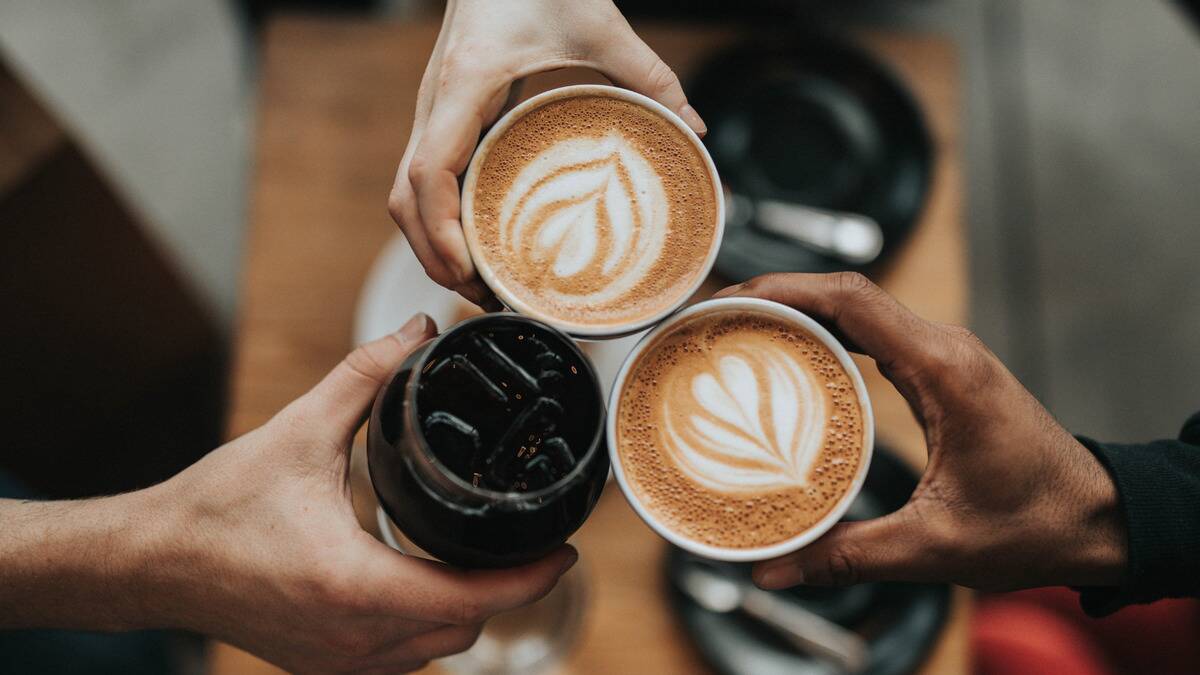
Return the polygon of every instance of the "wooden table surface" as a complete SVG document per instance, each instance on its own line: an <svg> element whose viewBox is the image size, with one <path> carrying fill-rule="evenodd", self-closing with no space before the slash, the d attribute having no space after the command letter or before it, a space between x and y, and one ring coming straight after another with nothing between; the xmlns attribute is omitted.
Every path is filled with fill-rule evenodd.
<svg viewBox="0 0 1200 675"><path fill-rule="evenodd" d="M229 436L249 431L318 381L352 346L352 322L357 297L373 259L395 229L385 210L386 196L408 135L417 87L438 27L430 23L388 23L310 18L281 18L269 25L263 57L253 195L232 381ZM574 541L586 563L591 593L582 636L565 669L572 673L691 673L705 670L665 604L660 568L665 544L640 522L616 489L609 489ZM924 317L945 322L967 322L967 270L961 218L962 191L958 71L955 49L947 40L926 36L870 33L861 37L865 45L893 67L914 91L927 116L937 150L932 192L918 228L875 280ZM880 438L917 466L925 464L924 437L903 400L865 359L860 362L875 409ZM705 54L740 37L734 28L638 25L640 35L684 78ZM970 594L957 588L950 621L921 672L958 674L968 669L967 621ZM209 669L216 675L274 673L278 670L226 644L213 644ZM579 79L576 73L542 75L526 88L526 94Z"/></svg>

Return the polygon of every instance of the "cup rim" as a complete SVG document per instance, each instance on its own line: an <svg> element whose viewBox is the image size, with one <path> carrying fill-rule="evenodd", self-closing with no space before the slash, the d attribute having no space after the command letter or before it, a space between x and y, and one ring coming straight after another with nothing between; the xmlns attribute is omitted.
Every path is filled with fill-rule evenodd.
<svg viewBox="0 0 1200 675"><path fill-rule="evenodd" d="M595 389L601 419L584 454L567 473L551 484L539 489L525 492L500 491L473 485L450 470L432 449L423 433L414 433L413 440L417 449L440 475L465 493L493 504L507 505L532 503L555 497L579 483L591 468L604 445L602 436L607 429L607 410L600 380L593 365L573 339L561 331L534 318L512 313L486 313L462 320L425 343L411 370L412 374L403 387L405 401L413 401L413 405L405 405L406 429L418 429L416 397L420 376L433 354L448 336L457 335L475 325L492 321L526 323L547 331L574 352Z"/></svg>
<svg viewBox="0 0 1200 675"><path fill-rule="evenodd" d="M611 468L621 491L638 516L656 532L672 544L689 552L709 559L732 562L745 562L765 560L785 555L810 544L823 535L841 519L861 490L873 455L874 437L874 416L867 390L859 370L844 347L818 322L798 310L776 302L755 298L736 297L704 300L678 312L662 322L640 340L626 357L610 390L606 426L606 436ZM695 316L716 311L737 309L761 311L799 325L815 336L834 354L854 385L863 418L864 452L853 481L834 507L820 520L795 536L773 544L751 548L725 548L693 540L674 531L657 519L637 498L626 476L618 450L616 428L623 385L633 365L654 340L673 328Z"/></svg>
<svg viewBox="0 0 1200 675"><path fill-rule="evenodd" d="M612 85L582 84L555 88L533 96L511 109L494 124L475 148L462 184L460 218L470 256L481 278L505 306L520 314L542 321L573 337L588 339L607 339L628 336L656 325L678 310L700 287L713 267L723 238L725 222L725 206L722 186L714 161L701 140L676 114L655 100L633 91ZM475 231L474 214L474 194L479 171L492 146L515 121L529 111L555 99L576 97L596 95L632 102L655 112L678 128L699 152L707 168L712 185L716 207L714 236L708 252L693 281L675 302L652 315L633 321L599 326L559 319L537 309L512 293L499 279L471 235Z"/></svg>

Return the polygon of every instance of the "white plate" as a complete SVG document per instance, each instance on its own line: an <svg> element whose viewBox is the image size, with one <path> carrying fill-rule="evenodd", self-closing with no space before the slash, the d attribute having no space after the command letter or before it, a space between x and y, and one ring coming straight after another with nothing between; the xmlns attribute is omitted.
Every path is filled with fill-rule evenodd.
<svg viewBox="0 0 1200 675"><path fill-rule="evenodd" d="M424 312L434 319L441 331L470 316L477 314L480 310L453 292L438 285L428 278L403 236L397 233L382 249L373 264L360 293L354 323L354 342L360 344L376 339L398 329L415 313ZM581 348L593 362L601 382L602 391L607 394L625 358L644 333L639 333L623 338L600 341L577 341Z"/></svg>

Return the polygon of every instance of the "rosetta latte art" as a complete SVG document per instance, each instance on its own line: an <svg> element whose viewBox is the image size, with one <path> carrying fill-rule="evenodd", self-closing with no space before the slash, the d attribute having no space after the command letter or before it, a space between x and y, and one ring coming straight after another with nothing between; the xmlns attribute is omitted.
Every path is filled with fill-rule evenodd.
<svg viewBox="0 0 1200 675"><path fill-rule="evenodd" d="M809 470L819 454L823 440L826 415L824 396L807 371L785 351L772 345L728 346L712 355L712 372L679 374L691 381L668 383L672 395L663 398L665 447L681 471L699 484L724 493L807 486Z"/></svg>
<svg viewBox="0 0 1200 675"><path fill-rule="evenodd" d="M500 244L514 254L514 259L525 260L542 270L548 296L564 307L580 307L617 300L643 280L662 254L668 228L668 199L661 179L638 150L615 132L599 138L568 138L552 145L525 166L515 179L499 210Z"/></svg>

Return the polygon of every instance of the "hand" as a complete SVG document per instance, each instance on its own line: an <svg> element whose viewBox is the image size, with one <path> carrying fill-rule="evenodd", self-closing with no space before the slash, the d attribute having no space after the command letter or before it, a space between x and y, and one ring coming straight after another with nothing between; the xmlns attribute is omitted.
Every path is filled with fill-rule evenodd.
<svg viewBox="0 0 1200 675"><path fill-rule="evenodd" d="M859 274L777 274L760 277L717 294L760 297L795 307L830 327L848 347L872 357L882 374L901 392L924 430L929 456L924 475L908 503L897 512L875 520L839 524L813 544L794 553L755 565L754 580L767 589L799 584L838 585L877 580L952 582L976 588L1002 590L1048 585L1118 585L1125 565L1125 536L1114 483L1092 454L1060 426L981 341L964 328L924 321Z"/></svg>
<svg viewBox="0 0 1200 675"><path fill-rule="evenodd" d="M404 232L413 251L433 280L482 306L495 306L495 299L476 274L461 229L458 175L464 174L482 129L496 120L507 101L514 81L538 72L580 65L600 72L616 84L648 95L679 115L699 135L705 132L704 122L688 103L676 76L635 33L610 0L449 0L441 30L419 88L412 132L388 201L390 215Z"/></svg>
<svg viewBox="0 0 1200 675"><path fill-rule="evenodd" d="M435 334L434 322L419 314L397 333L356 349L312 390L286 407L265 425L212 452L199 463L154 489L161 512L145 513L146 520L162 521L165 535L141 574L151 624L176 626L208 634L241 647L294 672L395 672L418 668L428 660L464 650L474 642L487 616L532 602L547 593L577 556L568 546L526 567L495 571L464 571L401 554L378 542L360 528L352 508L348 482L348 448L377 391L410 350Z"/></svg>

